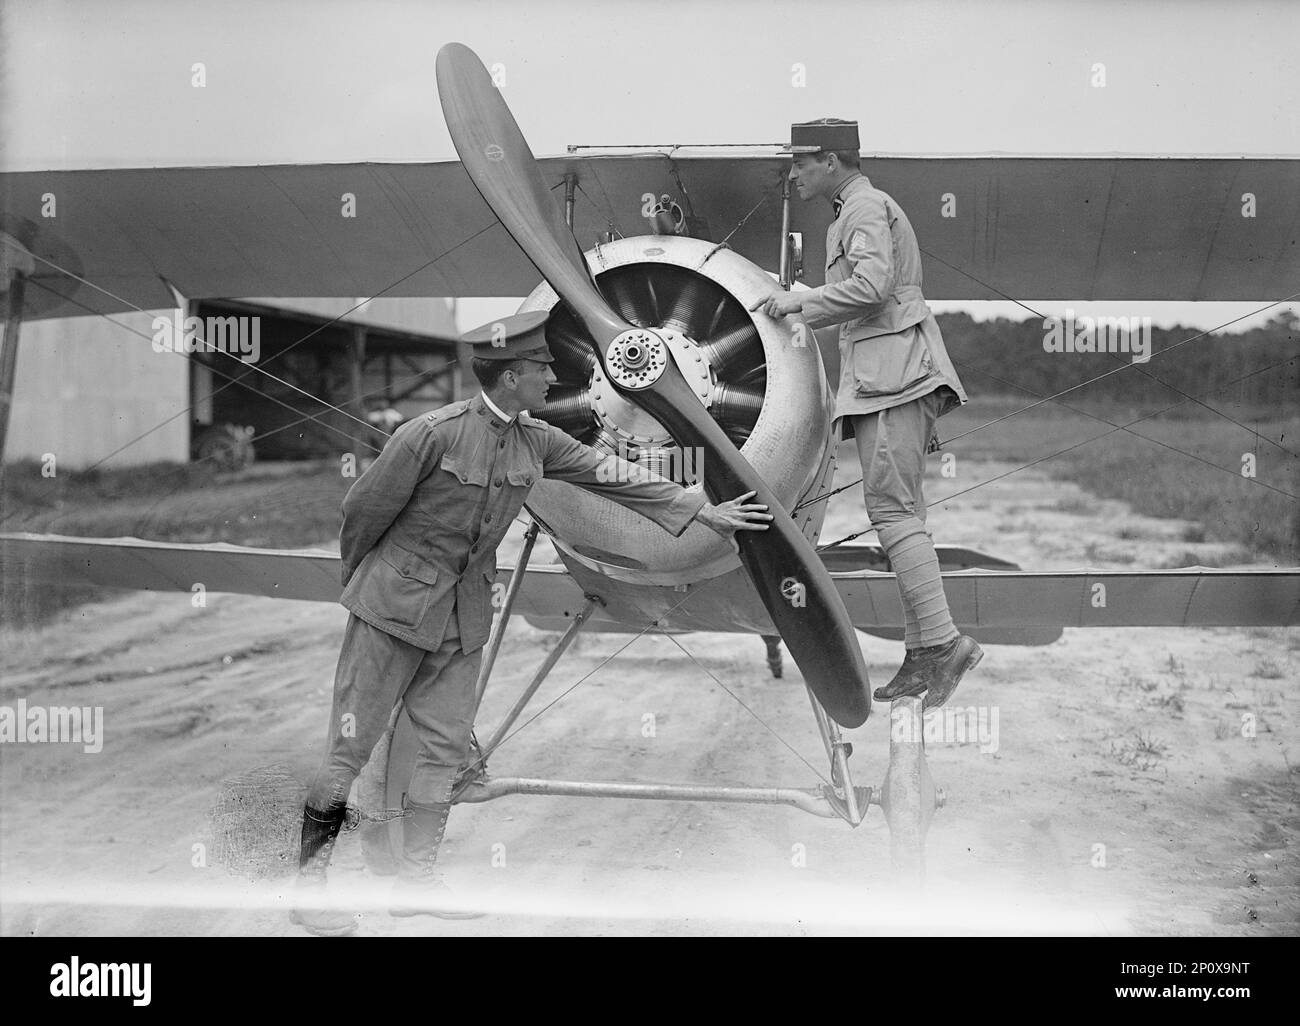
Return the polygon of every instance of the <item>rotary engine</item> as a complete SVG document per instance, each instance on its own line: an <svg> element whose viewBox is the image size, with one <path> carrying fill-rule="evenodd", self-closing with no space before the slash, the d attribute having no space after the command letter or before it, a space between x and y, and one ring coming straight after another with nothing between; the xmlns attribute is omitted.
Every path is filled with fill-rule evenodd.
<svg viewBox="0 0 1300 1026"><path fill-rule="evenodd" d="M813 332L795 317L782 324L751 316L747 308L773 288L773 277L737 253L682 235L624 238L589 251L587 258L603 297L630 323L656 332L620 345L607 359L621 386L632 387L660 361L674 359L697 397L789 510L802 498L828 485L834 469L834 446L829 437L832 399ZM615 579L646 584L688 584L716 577L741 565L733 546L698 523L675 539L652 522L610 500L563 482L543 480L533 490L527 505L565 555ZM544 407L532 412L586 443L685 485L703 480L706 455L682 451L658 421L616 391L593 354L589 335L544 282L525 301L520 311L552 310L547 332L557 378ZM824 501L799 512L795 521L807 536L816 538L825 509Z"/></svg>

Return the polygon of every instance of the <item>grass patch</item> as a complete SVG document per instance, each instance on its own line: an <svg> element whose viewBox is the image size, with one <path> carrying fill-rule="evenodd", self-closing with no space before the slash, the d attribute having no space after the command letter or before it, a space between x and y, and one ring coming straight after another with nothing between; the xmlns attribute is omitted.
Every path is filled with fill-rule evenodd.
<svg viewBox="0 0 1300 1026"><path fill-rule="evenodd" d="M1119 764L1141 770L1148 770L1155 767L1168 750L1168 745L1148 733L1137 732L1131 737L1125 739L1118 744L1112 743L1111 755Z"/></svg>
<svg viewBox="0 0 1300 1026"><path fill-rule="evenodd" d="M1095 513L1095 506L1083 497L1071 497L1059 500L1054 507L1056 511L1072 515L1089 515Z"/></svg>
<svg viewBox="0 0 1300 1026"><path fill-rule="evenodd" d="M324 543L337 538L340 525L340 502L354 479L341 477L337 463L258 464L238 473L217 472L210 463L149 465L136 468L59 473L55 478L43 478L35 461L6 466L0 504L4 511L0 530L93 537L135 537L151 540L196 543L220 542L261 547L292 548Z"/></svg>
<svg viewBox="0 0 1300 1026"><path fill-rule="evenodd" d="M1263 679L1281 679L1286 675L1283 667L1274 660L1266 658L1257 662L1252 672L1251 676Z"/></svg>
<svg viewBox="0 0 1300 1026"><path fill-rule="evenodd" d="M1257 553L1239 546L1231 546L1219 552L1187 550L1169 557L1151 569L1183 569L1191 567L1221 568L1253 563L1258 561Z"/></svg>
<svg viewBox="0 0 1300 1026"><path fill-rule="evenodd" d="M332 462L255 465L236 474L219 472L209 463L151 465L134 468L80 472L60 471L54 479L41 477L39 463L27 462L6 466L0 499L0 531L57 534L86 537L134 537L148 540L189 543L220 542L266 548L297 548L324 545L338 539L341 500L354 479L341 477L338 464ZM58 611L117 592L113 589L79 586L66 588L28 581L15 572L0 579L0 619L17 626L41 623Z"/></svg>
<svg viewBox="0 0 1300 1026"><path fill-rule="evenodd" d="M1278 446L1294 449L1300 432L1299 416L1279 417L1277 411L1229 411L1233 418L1249 425L1250 431L1210 415L1176 418L1166 413L1133 426L1132 432L1113 432L1105 423L1050 403L994 424L990 423L1027 405L1023 399L983 395L939 422L946 449L981 458L1022 463L1051 456L1034 467L1101 497L1122 500L1144 515L1193 520L1182 540L1192 543L1211 541L1234 543L1245 556L1236 562L1270 561L1286 566L1300 565L1300 503L1290 496L1300 495L1300 461ZM1079 408L1113 423L1128 423L1152 411L1101 403ZM1060 512L1085 514L1096 511L1085 499L1062 499L1056 507ZM1255 478L1242 477L1243 455L1254 454Z"/></svg>

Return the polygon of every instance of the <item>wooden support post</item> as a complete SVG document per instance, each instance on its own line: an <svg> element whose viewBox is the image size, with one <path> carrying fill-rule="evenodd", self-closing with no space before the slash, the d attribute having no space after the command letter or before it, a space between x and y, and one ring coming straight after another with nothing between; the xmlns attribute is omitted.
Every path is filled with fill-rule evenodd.
<svg viewBox="0 0 1300 1026"><path fill-rule="evenodd" d="M781 288L787 291L791 289L793 279L790 263L789 231L790 227L790 206L791 202L790 181L788 175L783 177L781 195L782 202L781 231L781 238L779 254L779 265L778 283Z"/></svg>
<svg viewBox="0 0 1300 1026"><path fill-rule="evenodd" d="M471 370L473 355L472 345L458 340L456 346L456 377L451 401L458 401L478 391L478 383Z"/></svg>
<svg viewBox="0 0 1300 1026"><path fill-rule="evenodd" d="M363 399L363 371L366 354L366 329L363 325L353 324L349 352L349 370L350 394L347 406L358 420L364 422L366 418ZM371 431L354 421L352 425L352 432L354 451L359 470L371 447Z"/></svg>
<svg viewBox="0 0 1300 1026"><path fill-rule="evenodd" d="M574 224L576 174L570 172L565 175L565 221L571 232Z"/></svg>
<svg viewBox="0 0 1300 1026"><path fill-rule="evenodd" d="M0 482L2 484L6 441L16 374L16 363L25 292L25 275L15 270L8 277L6 294L6 313L3 338L0 342L0 420Z"/></svg>

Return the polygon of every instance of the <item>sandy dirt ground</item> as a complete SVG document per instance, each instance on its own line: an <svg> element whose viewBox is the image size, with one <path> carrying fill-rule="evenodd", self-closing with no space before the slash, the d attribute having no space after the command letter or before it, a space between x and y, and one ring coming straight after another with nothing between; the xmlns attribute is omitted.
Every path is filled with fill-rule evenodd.
<svg viewBox="0 0 1300 1026"><path fill-rule="evenodd" d="M930 742L929 767L948 798L929 832L927 887L917 895L891 873L888 830L877 807L859 828L785 808L518 796L454 811L441 860L452 886L494 914L466 923L389 917L386 879L365 868L357 832L342 835L331 872L341 897L361 912L360 935L1034 934L1293 935L1300 931L1299 695L1300 631L1288 629L1073 629L1047 648L992 647L949 705L983 717L985 740ZM213 863L211 812L224 781L253 768L283 763L305 782L320 756L344 611L337 606L214 595L199 609L185 595L130 594L70 610L40 630L0 632L0 704L103 706L104 746L96 755L69 744L5 744L0 750L0 931L7 935L300 935L286 918L289 876L244 880ZM679 638L699 667L665 637L643 636L506 744L490 763L493 775L813 787L827 770L800 676L788 659L785 680L770 679L757 637L699 633ZM1152 567L1214 547L1183 542L1184 522L1145 518L1028 469L930 510L937 541L978 547L1031 568ZM555 637L514 620L480 716L480 735L501 716ZM540 709L627 642L623 635L581 637L537 697ZM856 783L879 785L886 767L889 718L884 707L850 734ZM969 460L946 482L932 460L927 494L939 497L1012 468ZM874 685L893 675L902 645L860 636ZM835 500L824 540L863 526L856 488Z"/></svg>

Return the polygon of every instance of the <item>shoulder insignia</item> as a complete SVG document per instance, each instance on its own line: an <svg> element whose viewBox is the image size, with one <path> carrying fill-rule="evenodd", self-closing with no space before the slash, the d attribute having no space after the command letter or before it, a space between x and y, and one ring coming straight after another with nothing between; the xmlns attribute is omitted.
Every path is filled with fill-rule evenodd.
<svg viewBox="0 0 1300 1026"><path fill-rule="evenodd" d="M445 406L426 415L424 419L431 424L442 423L460 416L467 412L471 400L463 400Z"/></svg>

